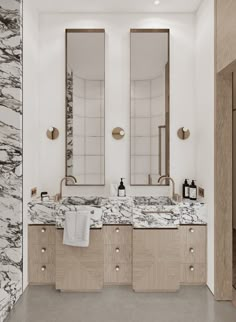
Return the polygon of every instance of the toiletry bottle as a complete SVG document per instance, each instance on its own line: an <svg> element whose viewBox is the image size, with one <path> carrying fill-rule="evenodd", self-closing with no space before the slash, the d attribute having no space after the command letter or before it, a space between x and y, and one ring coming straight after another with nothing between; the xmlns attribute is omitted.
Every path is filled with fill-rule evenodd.
<svg viewBox="0 0 236 322"><path fill-rule="evenodd" d="M189 198L189 186L188 181L186 178L183 185L183 198L185 199Z"/></svg>
<svg viewBox="0 0 236 322"><path fill-rule="evenodd" d="M120 184L118 188L118 197L125 197L126 195L126 191L123 181L124 178L121 178L121 180Z"/></svg>
<svg viewBox="0 0 236 322"><path fill-rule="evenodd" d="M195 183L195 180L192 180L192 182L190 186L189 187L189 199L192 200L197 200L197 187Z"/></svg>

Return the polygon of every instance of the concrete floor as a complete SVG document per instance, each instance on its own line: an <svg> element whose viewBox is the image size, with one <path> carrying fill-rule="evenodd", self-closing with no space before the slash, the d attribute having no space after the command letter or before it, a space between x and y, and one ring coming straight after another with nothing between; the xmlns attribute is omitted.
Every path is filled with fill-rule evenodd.
<svg viewBox="0 0 236 322"><path fill-rule="evenodd" d="M63 293L57 292L52 286L30 286L18 302L6 321L9 322L119 322L200 322L236 322L236 309L231 302L216 302L207 287L181 287L180 291L176 293L134 293L130 287L118 287L106 288L100 293Z"/></svg>

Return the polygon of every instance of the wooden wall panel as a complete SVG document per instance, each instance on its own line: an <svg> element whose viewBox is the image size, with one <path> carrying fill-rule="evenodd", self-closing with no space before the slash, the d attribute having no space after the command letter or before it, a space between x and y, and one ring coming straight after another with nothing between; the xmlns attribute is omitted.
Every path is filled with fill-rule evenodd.
<svg viewBox="0 0 236 322"><path fill-rule="evenodd" d="M236 0L216 0L216 29L217 51L217 72L221 71L235 60L236 56Z"/></svg>
<svg viewBox="0 0 236 322"><path fill-rule="evenodd" d="M215 298L218 300L232 300L232 74L230 73L226 75L222 74L217 74L216 79L216 93L215 116Z"/></svg>

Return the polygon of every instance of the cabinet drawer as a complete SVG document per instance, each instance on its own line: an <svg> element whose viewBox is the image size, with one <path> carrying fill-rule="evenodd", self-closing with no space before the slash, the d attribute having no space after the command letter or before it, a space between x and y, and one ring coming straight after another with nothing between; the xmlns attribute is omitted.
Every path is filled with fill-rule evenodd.
<svg viewBox="0 0 236 322"><path fill-rule="evenodd" d="M132 271L131 267L131 263L122 263L116 262L118 263L108 263L104 268L104 283L107 284L131 285L132 281L131 272Z"/></svg>
<svg viewBox="0 0 236 322"><path fill-rule="evenodd" d="M203 264L199 263L194 263L190 264L188 263L186 264L181 264L181 283L186 284L197 284L195 285L201 284L205 284L206 282L206 266L203 262Z"/></svg>
<svg viewBox="0 0 236 322"><path fill-rule="evenodd" d="M181 238L181 259L182 263L205 263L206 261L206 226L183 226L180 228Z"/></svg>
<svg viewBox="0 0 236 322"><path fill-rule="evenodd" d="M117 263L115 262L124 263L131 263L131 254L132 250L131 249L131 245L118 245L112 244L110 245L106 244L108 245L104 245L104 261L105 265L111 263Z"/></svg>
<svg viewBox="0 0 236 322"><path fill-rule="evenodd" d="M38 225L36 226L29 226L29 244L34 245L39 245L43 247L43 246L48 245L55 245L55 226L43 225Z"/></svg>
<svg viewBox="0 0 236 322"><path fill-rule="evenodd" d="M105 226L103 227L104 237L104 243L107 244L111 244L120 245L124 244L127 245L131 245L132 237L132 226L123 226L116 225L112 226Z"/></svg>
<svg viewBox="0 0 236 322"><path fill-rule="evenodd" d="M55 245L37 245L31 244L33 245L29 245L29 261L34 264L42 264L44 263L51 264L49 263L54 264L55 262Z"/></svg>
<svg viewBox="0 0 236 322"><path fill-rule="evenodd" d="M55 265L53 264L34 264L30 263L29 272L29 283L34 284L54 284L55 282Z"/></svg>

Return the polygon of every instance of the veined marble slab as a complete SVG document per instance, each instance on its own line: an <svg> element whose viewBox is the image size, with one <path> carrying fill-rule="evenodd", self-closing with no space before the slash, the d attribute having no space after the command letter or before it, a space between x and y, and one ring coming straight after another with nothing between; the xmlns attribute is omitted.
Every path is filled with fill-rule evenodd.
<svg viewBox="0 0 236 322"><path fill-rule="evenodd" d="M22 226L22 0L8 0L6 1L1 1L0 10L0 82L1 86L0 97L0 200L0 313L0 322L4 319L19 297L22 291L22 237L23 233Z"/></svg>
<svg viewBox="0 0 236 322"><path fill-rule="evenodd" d="M65 219L65 215L67 211L73 211L86 210L91 212L90 217L90 228L102 228L103 224L102 219L102 211L100 207L98 207L87 205L73 205L69 204L71 205L59 205L56 217L56 227L59 228L64 228Z"/></svg>
<svg viewBox="0 0 236 322"><path fill-rule="evenodd" d="M28 224L56 224L56 217L58 210L59 205L57 202L51 201L44 201L44 202L39 199L38 199L28 203Z"/></svg>
<svg viewBox="0 0 236 322"><path fill-rule="evenodd" d="M132 224L133 220L132 220L133 198L131 197L125 197L121 198L115 197L110 197L112 198L103 199L102 204L103 218L103 224L106 225L113 225L117 224L124 225L128 225Z"/></svg>
<svg viewBox="0 0 236 322"><path fill-rule="evenodd" d="M100 228L104 225L132 225L136 228L175 228L181 225L207 224L207 206L203 203L187 201L174 204L169 197L160 197L156 198L150 197L127 197L123 198L115 197L110 198L92 197L69 197L64 199L59 203L36 201L29 203L29 223L34 224L55 224L59 229L64 227L65 211L76 211L79 207L86 206L90 206L97 207L102 209L102 218L91 215L91 228ZM38 211L40 214L36 215Z"/></svg>

